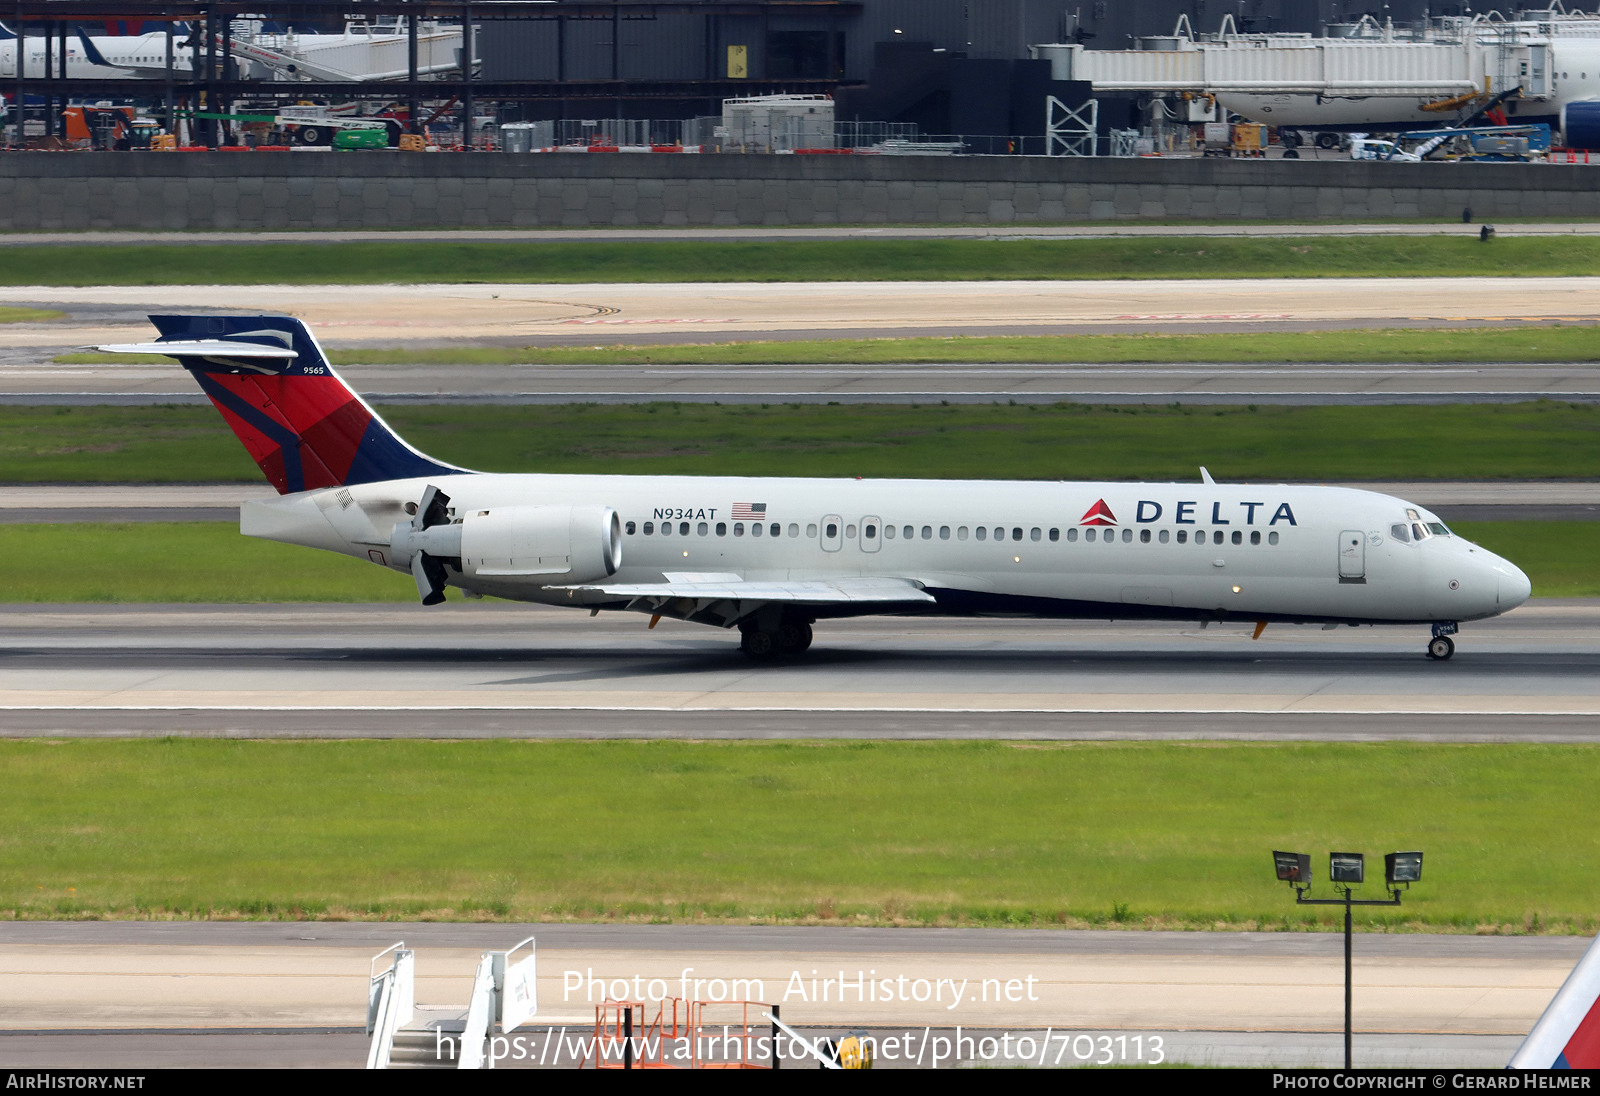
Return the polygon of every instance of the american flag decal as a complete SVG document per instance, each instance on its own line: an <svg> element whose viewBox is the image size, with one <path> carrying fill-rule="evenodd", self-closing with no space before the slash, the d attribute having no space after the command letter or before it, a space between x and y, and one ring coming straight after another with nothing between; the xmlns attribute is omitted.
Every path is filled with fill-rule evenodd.
<svg viewBox="0 0 1600 1096"><path fill-rule="evenodd" d="M740 502L733 505L732 510L732 520L766 520L767 504L763 502L753 503Z"/></svg>

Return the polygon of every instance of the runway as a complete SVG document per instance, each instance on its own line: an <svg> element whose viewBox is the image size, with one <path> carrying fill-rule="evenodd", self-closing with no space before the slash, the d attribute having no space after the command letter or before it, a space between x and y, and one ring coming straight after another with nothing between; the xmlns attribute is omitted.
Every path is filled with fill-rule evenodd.
<svg viewBox="0 0 1600 1096"><path fill-rule="evenodd" d="M80 1064L129 1064L129 1053L165 1051L168 1064L191 1064L211 1046L229 1047L237 1065L293 1046L321 1057L298 1064L356 1064L360 1059L369 961L380 950L401 939L418 953L418 1005L464 1007L478 954L534 936L539 957L537 1047L548 1026L582 1035L593 1025L593 1005L611 982L639 979L647 995L673 995L700 978L702 997L728 993L735 977L753 998L779 1004L786 1021L822 1031L865 1025L880 1030L1003 1033L1140 1036L1144 1053L1157 1036L1176 1060L1219 1065L1335 1065L1342 1012L1342 940L1335 934L892 929L825 927L259 923L249 924L11 923L0 926L0 964L9 985L0 1048L8 1065ZM1364 1065L1502 1066L1588 943L1582 939L1363 934L1356 943L1357 1062ZM854 980L858 971L867 979L893 983L895 1000L834 990L824 1002L811 979ZM918 1001L898 989L950 979L964 990ZM1015 980L1011 1000L994 990Z"/></svg>
<svg viewBox="0 0 1600 1096"><path fill-rule="evenodd" d="M747 662L728 633L668 622L649 632L644 618L492 603L439 606L7 606L0 610L0 735L158 735L172 733L274 737L584 737L795 738L813 737L1118 739L1167 738L1490 741L1592 741L1600 726L1600 602L1539 600L1498 619L1465 625L1454 660L1437 664L1423 658L1426 629L1272 627L1252 642L1248 624L1211 627L1093 622L865 618L819 625L817 644L803 660L760 666Z"/></svg>
<svg viewBox="0 0 1600 1096"><path fill-rule="evenodd" d="M413 346L466 341L491 345L636 341L663 336L692 342L736 337L793 338L1072 333L1097 330L1322 330L1369 326L1535 322L1591 323L1600 321L1600 278L1485 277L1076 281L580 284L576 285L478 284L310 286L11 287L0 291L0 305L60 308L74 314L69 322L6 325L3 343L13 351L59 350L62 346L150 340L147 312L176 311L288 312L304 319L329 346Z"/></svg>
<svg viewBox="0 0 1600 1096"><path fill-rule="evenodd" d="M1265 363L1139 365L1081 363L1001 365L937 364L656 366L652 365L469 365L465 364L343 365L338 369L353 388L374 403L487 403L500 404L623 403L662 401L736 403L986 403L1008 401L1023 403L1376 404L1476 403L1552 399L1592 402L1600 397L1600 363L1283 364ZM0 364L0 402L15 404L205 404L206 399L177 364L54 365L29 359Z"/></svg>

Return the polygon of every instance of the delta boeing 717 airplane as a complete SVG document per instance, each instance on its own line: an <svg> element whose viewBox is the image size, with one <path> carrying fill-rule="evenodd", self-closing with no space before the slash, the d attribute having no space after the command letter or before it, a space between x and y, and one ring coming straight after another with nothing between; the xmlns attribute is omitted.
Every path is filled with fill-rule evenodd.
<svg viewBox="0 0 1600 1096"><path fill-rule="evenodd" d="M1512 563L1459 537L1421 506L1381 494L1345 488L1222 484L1147 484L477 473L436 460L407 445L337 375L303 323L283 316L157 315L158 342L95 347L100 351L172 355L190 372L282 496L241 507L242 534L347 554L413 576L423 605L438 604L452 585L467 595L667 617L741 632L743 652L759 661L806 650L819 620L873 614L927 614L1254 623L1257 638L1269 623L1415 626L1431 629L1428 658L1450 659L1459 623L1504 614L1530 597L1530 579Z"/></svg>

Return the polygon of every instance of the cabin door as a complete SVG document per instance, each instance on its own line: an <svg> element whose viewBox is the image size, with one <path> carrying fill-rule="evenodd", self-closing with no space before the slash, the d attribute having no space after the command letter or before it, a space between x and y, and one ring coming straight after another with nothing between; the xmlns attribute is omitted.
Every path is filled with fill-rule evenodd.
<svg viewBox="0 0 1600 1096"><path fill-rule="evenodd" d="M1338 573L1340 582L1353 583L1365 583L1365 549L1366 541L1365 532L1358 530L1346 530L1339 533L1338 558Z"/></svg>

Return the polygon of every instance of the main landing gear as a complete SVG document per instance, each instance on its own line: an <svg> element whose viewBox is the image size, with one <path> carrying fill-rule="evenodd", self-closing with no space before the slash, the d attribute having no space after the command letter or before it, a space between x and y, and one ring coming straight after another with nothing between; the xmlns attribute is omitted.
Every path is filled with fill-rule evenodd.
<svg viewBox="0 0 1600 1096"><path fill-rule="evenodd" d="M750 622L741 626L741 649L745 655L754 661L767 661L784 656L798 654L808 649L814 640L811 622L786 618L779 621L776 626L762 627L760 623Z"/></svg>
<svg viewBox="0 0 1600 1096"><path fill-rule="evenodd" d="M1455 644L1450 637L1459 631L1456 622L1445 622L1433 624L1433 637L1427 646L1426 653L1430 660L1441 661L1450 659L1455 651Z"/></svg>

